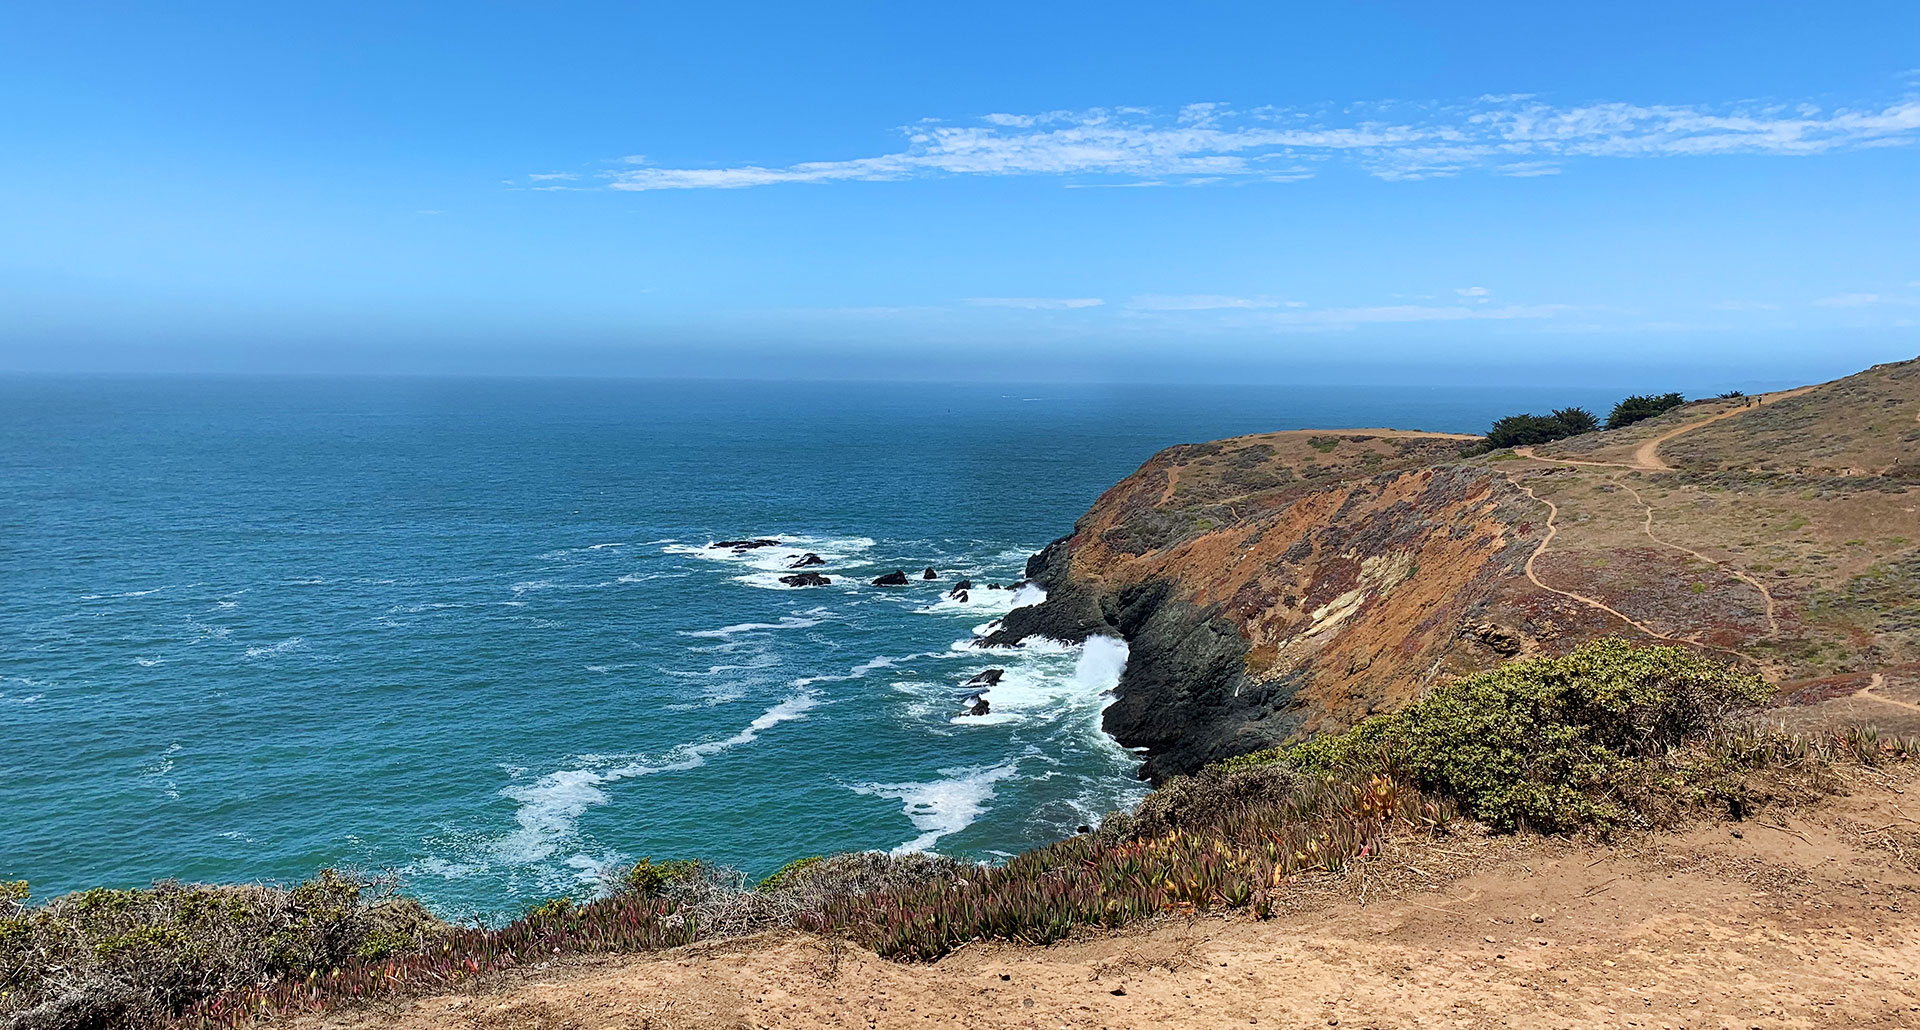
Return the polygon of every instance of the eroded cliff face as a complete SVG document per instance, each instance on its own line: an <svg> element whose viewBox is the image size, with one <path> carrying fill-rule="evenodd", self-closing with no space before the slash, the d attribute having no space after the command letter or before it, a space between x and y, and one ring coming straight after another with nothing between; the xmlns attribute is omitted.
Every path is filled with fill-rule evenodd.
<svg viewBox="0 0 1920 1030"><path fill-rule="evenodd" d="M1369 431L1276 433L1166 450L1102 496L1074 530L1030 560L1028 575L1049 591L1046 603L1010 614L987 644L1004 646L1034 633L1072 641L1100 631L1125 636L1132 652L1104 725L1123 744L1149 749L1143 776L1157 780L1227 757L1349 724L1408 702L1437 677L1482 668L1547 641L1572 643L1619 627L1526 582L1524 565L1545 532L1543 508L1486 465L1459 462L1463 438Z"/></svg>

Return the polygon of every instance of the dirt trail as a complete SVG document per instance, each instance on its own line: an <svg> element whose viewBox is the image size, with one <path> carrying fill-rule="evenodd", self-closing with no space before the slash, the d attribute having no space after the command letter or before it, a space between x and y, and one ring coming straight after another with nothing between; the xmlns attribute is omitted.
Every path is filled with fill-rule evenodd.
<svg viewBox="0 0 1920 1030"><path fill-rule="evenodd" d="M1764 583L1729 563L1722 562L1691 548L1658 536L1653 530L1654 511L1637 490L1617 477L1612 477L1611 481L1629 492L1643 508L1645 513L1643 528L1645 535L1658 544L1687 554L1699 560L1723 569L1758 591L1765 601L1765 615L1768 626L1767 637L1778 637L1780 630L1776 609L1776 601L1768 587Z"/></svg>
<svg viewBox="0 0 1920 1030"><path fill-rule="evenodd" d="M1508 482L1548 508L1547 533L1529 556L1524 567L1525 576L1538 588L1575 601L1613 616L1651 637L1676 643L1693 643L1688 641L1666 635L1634 619L1596 598L1555 587L1545 583L1538 575L1535 569L1536 562L1547 550L1558 533L1558 507L1553 501L1539 496L1533 489L1509 475Z"/></svg>
<svg viewBox="0 0 1920 1030"><path fill-rule="evenodd" d="M1600 851L1556 841L1454 840L1388 857L1407 879L1430 884L1358 900L1349 889L1260 923L1242 917L1166 921L1136 931L1037 948L976 944L934 964L906 965L814 938L783 935L646 956L611 956L535 970L483 993L458 993L301 1023L331 1030L652 1030L977 1028L981 1030L1157 1030L1228 1027L1447 1028L1920 1028L1920 814L1911 767L1894 767L1854 793L1805 812L1633 839Z"/></svg>
<svg viewBox="0 0 1920 1030"><path fill-rule="evenodd" d="M1757 395L1750 398L1751 404L1743 404L1716 415L1685 424L1641 444L1635 451L1633 457L1633 467L1648 470L1668 471L1673 468L1658 456L1660 447L1675 438L1710 424L1748 412L1783 399L1798 396L1816 387L1804 386L1795 389Z"/></svg>
<svg viewBox="0 0 1920 1030"><path fill-rule="evenodd" d="M1629 462L1613 462L1539 456L1532 445L1515 446L1512 452L1524 457L1574 466L1605 467L1645 471L1674 471L1658 454L1662 446L1676 438L1703 427L1812 390L1816 386L1805 386L1789 390L1757 395L1748 398L1752 403L1739 405L1723 412L1680 425L1637 446Z"/></svg>
<svg viewBox="0 0 1920 1030"><path fill-rule="evenodd" d="M1877 702L1898 707L1920 713L1920 705L1914 704L1883 696L1874 692L1877 688L1883 687L1885 683L1885 676L1880 673L1874 673L1871 677L1869 684L1860 690L1856 696L1864 697Z"/></svg>
<svg viewBox="0 0 1920 1030"><path fill-rule="evenodd" d="M1813 386L1753 396L1751 404L1743 404L1721 413L1681 425L1640 445L1634 452L1632 463L1586 461L1537 455L1531 446L1514 447L1514 453L1529 459L1565 465L1601 467L1640 471L1673 471L1659 456L1660 446L1689 432L1777 401L1802 394ZM1769 638L1780 633L1776 600L1766 585L1741 569L1658 535L1653 530L1654 511L1638 491L1615 475L1608 480L1628 491L1644 510L1643 532L1651 540L1661 546L1680 551L1699 560L1722 568L1759 592L1764 599ZM1550 587L1540 581L1533 571L1534 560L1546 551L1547 545L1557 533L1557 507L1528 488L1520 486L1528 495L1547 504L1550 510L1548 535L1527 562L1527 575L1535 585L1611 613L1650 634L1668 640L1679 639L1655 633L1596 599ZM1521 485L1509 474L1508 479L1517 486Z"/></svg>

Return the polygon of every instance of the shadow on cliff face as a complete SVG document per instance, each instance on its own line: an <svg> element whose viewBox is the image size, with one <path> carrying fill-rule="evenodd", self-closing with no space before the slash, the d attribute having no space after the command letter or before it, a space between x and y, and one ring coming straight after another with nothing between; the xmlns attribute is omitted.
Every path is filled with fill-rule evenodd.
<svg viewBox="0 0 1920 1030"><path fill-rule="evenodd" d="M1048 591L1044 603L1011 611L981 644L987 647L1011 647L1034 635L1077 644L1096 634L1117 634L1127 641L1130 652L1112 703L1103 714L1103 729L1126 747L1146 747L1150 753L1139 774L1155 784L1227 757L1276 745L1299 725L1285 714L1294 694L1287 678L1255 684L1246 675L1247 640L1217 608L1200 607L1177 597L1173 583L1153 579L1106 594L1070 574L1069 538L1062 537L1028 560L1028 578Z"/></svg>

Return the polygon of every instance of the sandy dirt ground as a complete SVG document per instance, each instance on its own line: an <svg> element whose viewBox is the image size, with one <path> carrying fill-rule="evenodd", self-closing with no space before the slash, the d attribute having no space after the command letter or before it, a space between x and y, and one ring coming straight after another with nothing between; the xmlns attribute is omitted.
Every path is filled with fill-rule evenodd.
<svg viewBox="0 0 1920 1030"><path fill-rule="evenodd" d="M1897 772L1867 771L1851 793L1804 810L1591 846L1539 839L1459 838L1387 856L1363 902L1351 877L1269 921L1214 917L1171 919L1128 932L1038 948L976 944L932 965L901 965L837 943L796 935L774 935L647 956L596 957L520 973L474 990L328 1017L323 1026L364 1030L694 1030L698 1028L780 1028L1519 1027L1640 1027L1653 1028L1920 1027L1920 777L1910 764Z"/></svg>

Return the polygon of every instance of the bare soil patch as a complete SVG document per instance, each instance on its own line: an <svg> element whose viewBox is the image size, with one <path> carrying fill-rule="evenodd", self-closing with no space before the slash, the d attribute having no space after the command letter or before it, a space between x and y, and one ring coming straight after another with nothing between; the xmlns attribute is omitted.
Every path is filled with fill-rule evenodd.
<svg viewBox="0 0 1920 1030"><path fill-rule="evenodd" d="M1637 835L1597 849L1554 839L1469 838L1391 854L1352 876L1303 888L1291 909L1266 922L1237 918L1172 919L1119 935L1084 938L1045 948L973 946L930 966L898 964L822 939L785 934L648 956L607 957L557 964L479 990L338 1015L315 1023L357 1030L697 1030L744 1027L830 1028L961 1027L995 1028L1302 1027L1920 1027L1920 796L1911 766L1861 772L1854 793L1801 811L1770 811L1746 822L1707 824L1681 833Z"/></svg>

